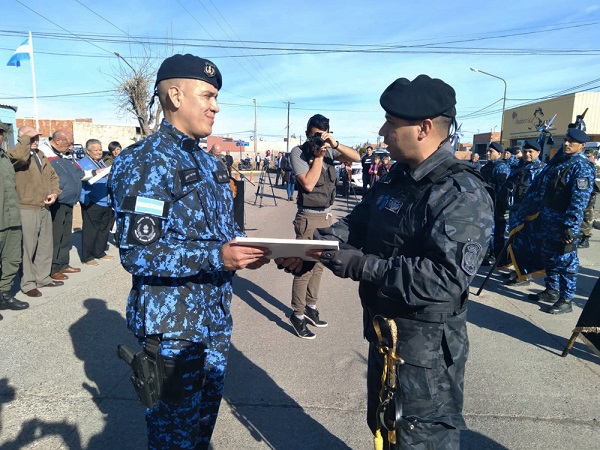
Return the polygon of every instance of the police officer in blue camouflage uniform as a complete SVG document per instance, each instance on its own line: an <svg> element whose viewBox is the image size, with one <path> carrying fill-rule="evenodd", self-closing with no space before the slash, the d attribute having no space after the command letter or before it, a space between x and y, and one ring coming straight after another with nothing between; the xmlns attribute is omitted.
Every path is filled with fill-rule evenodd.
<svg viewBox="0 0 600 450"><path fill-rule="evenodd" d="M579 263L576 244L580 234L580 228L583 218L583 212L589 201L595 179L595 170L588 160L582 154L585 144L590 139L585 132L576 128L568 128L563 148L552 160L552 165L544 176L546 180L544 189L539 193L541 202L540 220L545 234L542 238L542 257L546 273L545 281L546 289L538 294L529 294L530 299L536 301L542 300L555 302L547 311L552 314L559 314L572 312L571 302L575 295Z"/></svg>
<svg viewBox="0 0 600 450"><path fill-rule="evenodd" d="M441 80L420 75L412 81L402 78L394 81L383 93L379 101L386 113L386 120L380 131L391 157L398 162L365 195L362 201L349 215L330 227L316 230L315 238L340 241L340 251L310 252L337 276L359 281L359 293L364 311L364 334L369 343L367 383L368 391L367 422L376 437L381 415L386 417L382 435L385 449L458 449L460 445L460 430L466 427L462 414L464 371L468 353L468 339L466 331L466 314L469 285L480 265L487 247L492 223L493 201L481 177L471 164L455 159L448 136L456 114L454 89ZM383 317L396 323L397 333L396 353L405 362L397 364L395 381L398 385L384 415L380 400L384 357L373 321L374 317ZM280 266L297 269L291 260L275 260Z"/></svg>
<svg viewBox="0 0 600 450"><path fill-rule="evenodd" d="M594 220L594 211L597 195L600 191L600 187L598 183L600 180L600 168L596 163L598 156L598 149L594 147L590 148L586 147L584 150L584 154L593 166L596 174L596 178L590 199L588 204L584 211L584 218L581 227L581 231L582 235L580 240L577 244L578 248L589 248L590 245L589 240L592 235L593 224Z"/></svg>
<svg viewBox="0 0 600 450"><path fill-rule="evenodd" d="M160 399L146 412L149 449L207 449L220 405L232 327L230 308L233 271L245 268L255 269L267 262L265 249L237 246L234 239L243 234L234 221L228 175L221 162L201 149L197 142L210 134L218 108L217 96L223 80L218 69L211 61L188 54L168 57L158 69L155 90L163 109L165 119L156 133L124 150L112 167L110 189L117 222L117 241L123 267L132 274L132 286L127 305L127 326L148 350L149 342L159 342L158 353L164 375Z"/></svg>
<svg viewBox="0 0 600 450"><path fill-rule="evenodd" d="M487 152L487 158L488 162L481 168L481 174L486 182L493 190L496 197L498 196L503 185L510 173L511 169L508 163L503 158L503 148L501 144L497 142L493 142L489 144ZM483 265L493 265L497 256L499 255L503 247L506 225L505 210L496 207L494 215L494 222L492 234L488 251L483 261Z"/></svg>
<svg viewBox="0 0 600 450"><path fill-rule="evenodd" d="M541 150L539 143L533 140L526 140L522 149L523 156L517 160L517 165L511 171L509 176L500 189L496 199L496 209L499 211L509 211L508 229L514 228L515 224L516 213L529 187L532 183L534 179L541 171L544 165L539 158ZM502 260L497 264L501 267L509 263L506 255L502 255ZM519 282L514 278L506 284L515 285ZM506 241L502 235L502 248Z"/></svg>

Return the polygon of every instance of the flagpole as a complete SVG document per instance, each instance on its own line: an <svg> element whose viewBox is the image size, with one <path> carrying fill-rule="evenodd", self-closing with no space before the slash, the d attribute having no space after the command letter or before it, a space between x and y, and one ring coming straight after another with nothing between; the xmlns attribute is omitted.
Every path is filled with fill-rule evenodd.
<svg viewBox="0 0 600 450"><path fill-rule="evenodd" d="M39 118L37 98L36 85L35 71L34 64L34 56L32 36L31 30L29 33L29 40L31 52L30 54L31 62L32 77L33 85L34 109L36 128L39 132Z"/></svg>

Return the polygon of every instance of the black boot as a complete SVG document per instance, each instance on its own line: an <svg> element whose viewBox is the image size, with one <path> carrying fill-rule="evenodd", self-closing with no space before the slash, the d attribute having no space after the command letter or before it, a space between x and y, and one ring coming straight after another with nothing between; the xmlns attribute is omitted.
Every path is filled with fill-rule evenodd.
<svg viewBox="0 0 600 450"><path fill-rule="evenodd" d="M571 300L561 299L560 299L555 303L548 309L548 313L553 314L559 314L568 313L572 312L572 307Z"/></svg>
<svg viewBox="0 0 600 450"><path fill-rule="evenodd" d="M558 291L550 289L549 290L548 288L543 291L536 294L530 294L528 295L528 299L534 301L549 301L553 302L557 300L558 300Z"/></svg>
<svg viewBox="0 0 600 450"><path fill-rule="evenodd" d="M589 240L590 236L582 236L577 245L578 248L589 248L590 245Z"/></svg>
<svg viewBox="0 0 600 450"><path fill-rule="evenodd" d="M8 309L13 310L23 310L29 308L29 303L17 300L17 299L8 293L0 293L0 310L4 310Z"/></svg>

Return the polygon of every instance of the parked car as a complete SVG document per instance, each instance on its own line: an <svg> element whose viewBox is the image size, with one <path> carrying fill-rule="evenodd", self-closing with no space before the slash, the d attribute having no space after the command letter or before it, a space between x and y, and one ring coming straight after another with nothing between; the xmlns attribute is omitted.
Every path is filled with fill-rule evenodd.
<svg viewBox="0 0 600 450"><path fill-rule="evenodd" d="M77 160L81 159L86 155L85 148L80 144L73 144L73 146L71 150L71 152L75 157Z"/></svg>
<svg viewBox="0 0 600 450"><path fill-rule="evenodd" d="M352 172L352 176L351 185L355 192L362 192L363 187L362 172L362 166L360 162L353 162L351 168ZM340 190L343 183L340 177L341 164L336 163L337 181L337 185Z"/></svg>

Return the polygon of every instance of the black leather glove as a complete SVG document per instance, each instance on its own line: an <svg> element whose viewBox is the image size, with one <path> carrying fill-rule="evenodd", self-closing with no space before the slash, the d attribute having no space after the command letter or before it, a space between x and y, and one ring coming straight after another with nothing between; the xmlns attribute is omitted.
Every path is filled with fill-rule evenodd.
<svg viewBox="0 0 600 450"><path fill-rule="evenodd" d="M289 269L285 269L282 265L278 265L277 268L281 270L283 270L287 273L291 273L295 276L299 276L303 275L309 271L313 269L316 263L315 261L303 261L303 264L301 270L297 272L293 272Z"/></svg>
<svg viewBox="0 0 600 450"><path fill-rule="evenodd" d="M569 243L575 240L575 235L573 229L569 228L568 228L564 230L563 231L562 242L565 243Z"/></svg>
<svg viewBox="0 0 600 450"><path fill-rule="evenodd" d="M359 281L368 256L364 255L362 251L348 245L341 245L340 250L335 251L327 250L323 252L320 261L337 276L343 278L350 278L355 281Z"/></svg>

